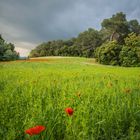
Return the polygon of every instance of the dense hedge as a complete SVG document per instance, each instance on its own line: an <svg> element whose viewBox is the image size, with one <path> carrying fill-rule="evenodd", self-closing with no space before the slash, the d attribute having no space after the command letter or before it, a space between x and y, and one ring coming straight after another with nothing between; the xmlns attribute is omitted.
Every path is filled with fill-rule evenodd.
<svg viewBox="0 0 140 140"><path fill-rule="evenodd" d="M102 64L111 65L119 65L120 61L119 63L119 55L122 48L122 46L118 44L117 45L117 41L110 41L106 43L105 43L100 47L96 49L95 53L95 57L96 57L98 62Z"/></svg>
<svg viewBox="0 0 140 140"><path fill-rule="evenodd" d="M118 41L110 41L106 43L105 43L98 48L96 49L95 54L96 59L99 63L109 65L114 65L127 66L125 67L132 66L140 66L140 36L138 36L134 33L131 33L124 39L125 43L124 45L120 45L116 42Z"/></svg>

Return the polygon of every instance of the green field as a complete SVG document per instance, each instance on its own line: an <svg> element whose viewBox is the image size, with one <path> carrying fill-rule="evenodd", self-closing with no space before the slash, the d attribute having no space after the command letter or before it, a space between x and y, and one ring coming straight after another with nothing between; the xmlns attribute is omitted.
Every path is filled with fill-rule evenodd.
<svg viewBox="0 0 140 140"><path fill-rule="evenodd" d="M133 68L115 67L99 65L94 63L95 60L83 58L60 58L49 58L45 61L25 61L0 63L0 140L140 140L140 68ZM32 136L25 134L25 130L37 125L42 125L47 128L40 135ZM72 116L68 116L65 112L65 108L70 107L74 108L74 113Z"/></svg>

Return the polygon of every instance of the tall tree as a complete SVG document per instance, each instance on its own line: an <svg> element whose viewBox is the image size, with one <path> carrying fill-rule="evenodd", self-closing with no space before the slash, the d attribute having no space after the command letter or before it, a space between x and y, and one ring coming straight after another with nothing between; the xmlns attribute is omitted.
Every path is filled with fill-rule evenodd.
<svg viewBox="0 0 140 140"><path fill-rule="evenodd" d="M136 33L138 36L140 33L140 26L139 22L135 19L136 20L130 20L128 24L129 26L129 31L132 32Z"/></svg>
<svg viewBox="0 0 140 140"><path fill-rule="evenodd" d="M102 41L102 38L99 32L100 31L95 30L91 28L87 29L89 30L83 32L79 34L75 42L75 46L79 47L80 51L81 49L84 55L85 56L89 57L93 56L93 52L95 49L96 48L101 45Z"/></svg>
<svg viewBox="0 0 140 140"><path fill-rule="evenodd" d="M120 12L116 14L111 17L111 18L106 19L105 18L101 24L102 26L102 30L108 31L110 34L110 41L115 40L113 39L120 41L120 43L123 39L128 33L128 24L126 19L126 15L122 12Z"/></svg>
<svg viewBox="0 0 140 140"><path fill-rule="evenodd" d="M5 42L5 41L0 34L0 61L7 60L13 60L18 59L19 55L14 49L15 49L15 46L11 43L9 43L9 44Z"/></svg>

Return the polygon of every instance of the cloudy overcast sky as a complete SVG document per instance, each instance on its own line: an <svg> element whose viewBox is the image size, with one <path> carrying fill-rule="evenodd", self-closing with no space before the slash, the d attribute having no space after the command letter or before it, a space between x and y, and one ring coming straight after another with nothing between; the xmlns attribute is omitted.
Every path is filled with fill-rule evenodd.
<svg viewBox="0 0 140 140"><path fill-rule="evenodd" d="M77 36L79 32L83 31L90 27L94 28L99 30L101 21L105 18L111 17L114 13L122 11L127 15L127 20L133 19L137 19L140 23L140 0L0 0L0 32L6 41L11 42L15 44L16 48L21 54L21 55L25 55L33 48L38 44L45 41L59 39L65 39Z"/></svg>

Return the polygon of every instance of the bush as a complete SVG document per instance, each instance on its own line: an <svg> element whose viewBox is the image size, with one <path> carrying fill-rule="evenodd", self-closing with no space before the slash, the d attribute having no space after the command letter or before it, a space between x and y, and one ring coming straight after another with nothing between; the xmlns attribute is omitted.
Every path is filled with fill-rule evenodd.
<svg viewBox="0 0 140 140"><path fill-rule="evenodd" d="M126 46L125 45L122 49L122 51L121 51L119 56L120 58L120 62L122 66L127 66L125 67L132 66L137 66L139 62L139 59L137 55L137 49L135 48L130 47Z"/></svg>
<svg viewBox="0 0 140 140"><path fill-rule="evenodd" d="M104 43L101 47L97 48L95 52L95 56L98 62L102 64L111 65L119 65L127 67L134 66L140 66L140 36L138 36L134 33L130 33L126 39L125 37L125 43L124 45L120 45L116 42L118 41L110 41L106 43Z"/></svg>
<svg viewBox="0 0 140 140"><path fill-rule="evenodd" d="M19 59L18 58L18 54L14 51L10 50L6 50L3 56L3 60L8 60L6 61L13 60Z"/></svg>
<svg viewBox="0 0 140 140"><path fill-rule="evenodd" d="M119 54L122 48L122 46L118 44L117 45L117 41L109 41L111 42L104 43L101 47L97 48L95 52L95 56L98 62L102 64L111 65L118 65L120 64L119 61L120 63L119 58Z"/></svg>
<svg viewBox="0 0 140 140"><path fill-rule="evenodd" d="M125 40L125 44L122 49L122 51L121 51L119 56L121 65L124 66L128 67L129 66L139 66L140 64L140 36L136 36L136 34L132 33L130 34L129 34L127 38Z"/></svg>
<svg viewBox="0 0 140 140"><path fill-rule="evenodd" d="M15 46L13 44L9 43L9 44L5 42L3 38L2 38L0 34L0 61L4 61L15 60L19 58L19 54L15 51L14 52Z"/></svg>

